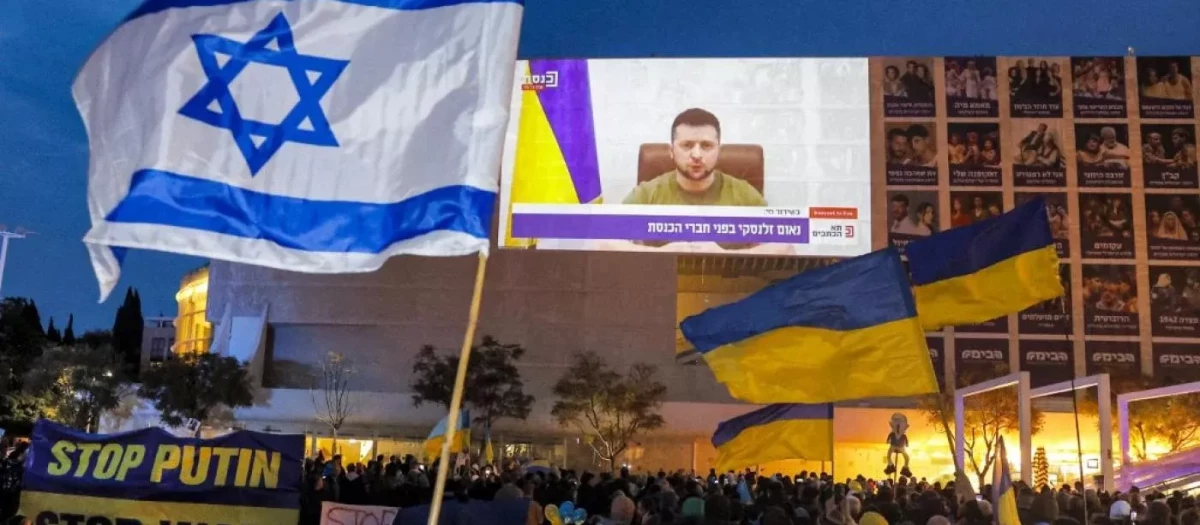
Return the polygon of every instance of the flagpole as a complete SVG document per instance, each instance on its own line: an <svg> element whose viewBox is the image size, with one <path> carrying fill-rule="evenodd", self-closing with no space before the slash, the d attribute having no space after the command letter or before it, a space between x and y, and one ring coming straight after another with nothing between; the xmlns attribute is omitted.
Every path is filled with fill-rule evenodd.
<svg viewBox="0 0 1200 525"><path fill-rule="evenodd" d="M431 505L428 524L435 525L438 521L449 471L450 451L455 438L461 406L471 347L473 342L478 320L487 260L486 252L480 252L469 312L468 322L461 349L455 384L450 403L445 441L442 446L437 478Z"/></svg>
<svg viewBox="0 0 1200 525"><path fill-rule="evenodd" d="M833 402L829 404L830 425L829 438L830 446L829 450L830 464L830 474L833 479L835 486L838 480L835 475L835 457L834 453L835 449L835 433L834 429L835 413Z"/></svg>

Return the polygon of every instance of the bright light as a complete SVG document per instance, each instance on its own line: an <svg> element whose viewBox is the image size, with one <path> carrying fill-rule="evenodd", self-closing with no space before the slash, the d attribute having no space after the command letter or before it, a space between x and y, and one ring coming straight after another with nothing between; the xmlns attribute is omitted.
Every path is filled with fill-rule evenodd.
<svg viewBox="0 0 1200 525"><path fill-rule="evenodd" d="M107 377L111 378L113 375L114 374L110 371L105 371L104 374L105 377Z"/></svg>

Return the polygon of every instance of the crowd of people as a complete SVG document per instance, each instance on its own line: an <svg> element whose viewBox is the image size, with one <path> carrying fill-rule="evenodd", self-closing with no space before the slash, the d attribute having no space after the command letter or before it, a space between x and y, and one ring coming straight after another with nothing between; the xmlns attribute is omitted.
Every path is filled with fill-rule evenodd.
<svg viewBox="0 0 1200 525"><path fill-rule="evenodd" d="M447 486L447 498L486 500L529 499L528 525L547 524L543 508L568 502L587 511L586 523L602 525L988 525L996 521L990 486L984 486L977 496L970 488L913 478L874 480L860 476L837 483L827 473L805 472L792 476L759 477L751 472L701 475L686 472L634 474L625 469L616 474L578 473L568 470L510 468L497 472L489 468L462 467ZM1182 495L1144 494L1135 488L1126 493L1085 490L1078 484L1054 489L1044 486L1037 490L1017 482L1015 487L1020 525L1200 525L1196 499ZM377 458L368 463L342 466L339 456L327 462L320 458L307 462L301 525L319 524L321 501L406 507L430 502L436 467L425 469L412 458Z"/></svg>

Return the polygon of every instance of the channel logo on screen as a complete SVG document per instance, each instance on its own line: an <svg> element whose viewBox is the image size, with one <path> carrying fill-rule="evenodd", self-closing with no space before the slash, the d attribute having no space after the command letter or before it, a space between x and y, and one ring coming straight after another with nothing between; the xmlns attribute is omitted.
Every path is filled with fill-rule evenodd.
<svg viewBox="0 0 1200 525"><path fill-rule="evenodd" d="M855 238L855 227L851 225L834 225L826 229L812 229L812 237L839 238Z"/></svg>
<svg viewBox="0 0 1200 525"><path fill-rule="evenodd" d="M558 87L558 83L559 75L558 71L548 71L542 74L527 75L523 77L521 88L524 91L539 91L545 89Z"/></svg>

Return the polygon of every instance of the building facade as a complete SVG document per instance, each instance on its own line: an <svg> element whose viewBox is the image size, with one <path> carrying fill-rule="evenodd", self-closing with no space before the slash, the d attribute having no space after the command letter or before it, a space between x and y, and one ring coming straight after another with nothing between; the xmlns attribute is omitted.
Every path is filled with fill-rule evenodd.
<svg viewBox="0 0 1200 525"><path fill-rule="evenodd" d="M141 351L140 370L145 370L168 359L176 340L176 334L175 319L170 317L152 317L144 319L143 333Z"/></svg>
<svg viewBox="0 0 1200 525"><path fill-rule="evenodd" d="M753 408L734 401L677 336L678 319L707 304L715 304L828 261L682 257L638 254L496 251L489 260L478 333L523 346L528 351L519 366L526 391L537 398L528 421L501 420L492 432L498 452L507 456L534 457L577 468L599 468L601 463L573 431L559 427L550 416L553 383L564 373L574 352L595 351L619 371L639 362L656 365L667 388L664 429L639 437L622 460L635 468L706 470L715 463L716 452L709 442L717 423ZM435 406L413 407L409 387L416 352L426 344L450 353L458 350L465 327L476 258L439 259L404 257L394 259L376 273L355 275L307 275L221 262L211 264L208 312L232 326L228 351L250 363L260 389L258 405L237 411L238 423L248 428L307 433L311 450L332 451L331 432L318 422L311 392L314 368L330 350L344 354L355 364L358 408L341 431L337 449L346 455L419 454L421 441L444 412ZM932 479L952 474L952 457L945 437L912 400L885 400L837 407L835 413L836 471L882 476L889 416L904 413L911 424L912 468ZM1061 400L1037 405L1048 412L1044 430L1035 437L1035 446L1045 447L1053 461L1055 479L1074 479L1078 473L1073 417ZM1091 475L1099 446L1094 417L1082 419L1085 470ZM765 467L786 470L830 468L829 463L794 461Z"/></svg>

